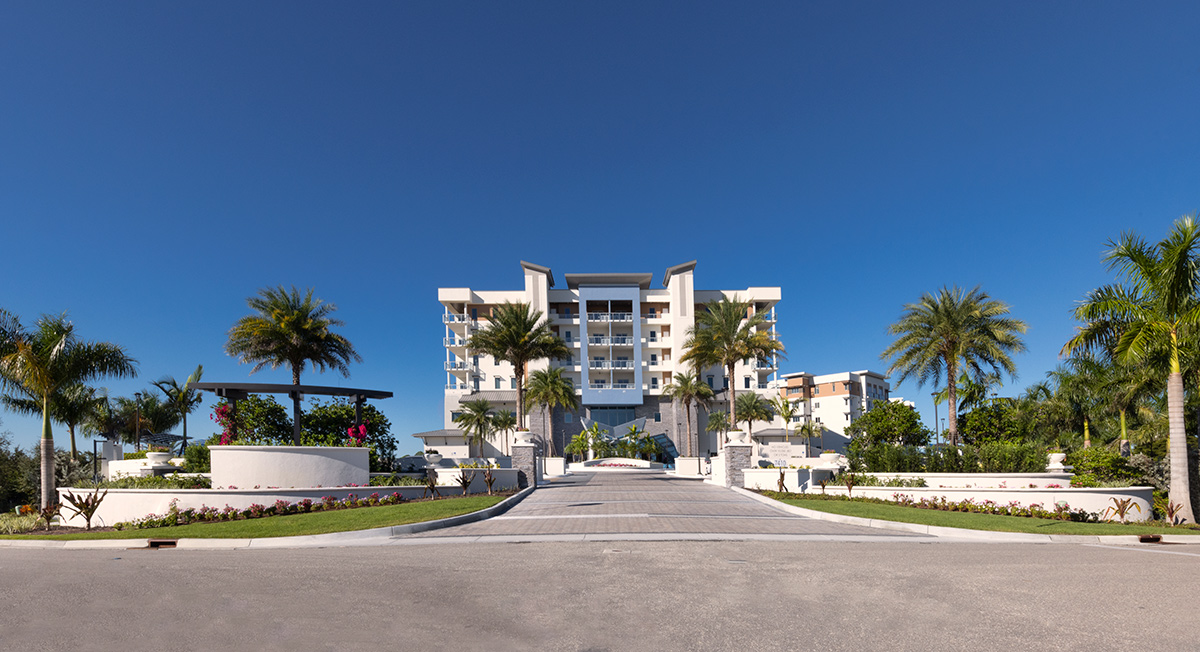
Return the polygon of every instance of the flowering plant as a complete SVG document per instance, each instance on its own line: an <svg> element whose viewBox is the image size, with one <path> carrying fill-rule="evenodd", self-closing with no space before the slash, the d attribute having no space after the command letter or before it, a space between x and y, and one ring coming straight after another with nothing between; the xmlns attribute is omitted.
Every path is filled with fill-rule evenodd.
<svg viewBox="0 0 1200 652"><path fill-rule="evenodd" d="M349 438L347 445L351 447L362 447L366 445L367 426L365 424L361 424L356 427L352 426L347 429L347 434Z"/></svg>

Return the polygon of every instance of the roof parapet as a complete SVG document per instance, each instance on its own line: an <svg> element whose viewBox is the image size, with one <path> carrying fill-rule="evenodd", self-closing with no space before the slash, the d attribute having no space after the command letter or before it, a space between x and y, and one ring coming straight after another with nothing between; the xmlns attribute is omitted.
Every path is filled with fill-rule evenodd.
<svg viewBox="0 0 1200 652"><path fill-rule="evenodd" d="M551 268L535 264L523 260L519 262L523 269L534 272L544 274L548 277L548 287L554 287L555 284Z"/></svg>
<svg viewBox="0 0 1200 652"><path fill-rule="evenodd" d="M692 260L692 261L667 268L664 274L663 287L668 287L671 277L676 274L680 274L694 270L698 260Z"/></svg>

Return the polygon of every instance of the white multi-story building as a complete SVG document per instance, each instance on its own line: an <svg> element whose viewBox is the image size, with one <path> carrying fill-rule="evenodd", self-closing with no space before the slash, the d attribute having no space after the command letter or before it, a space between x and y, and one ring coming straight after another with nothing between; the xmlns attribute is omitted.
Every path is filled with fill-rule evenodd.
<svg viewBox="0 0 1200 652"><path fill-rule="evenodd" d="M551 429L556 452L580 430L584 419L615 427L641 420L648 435L665 434L682 454L687 454L684 411L662 395L663 389L685 366L681 361L687 335L704 303L726 297L750 302L750 313L768 313L762 329L775 334L775 306L782 296L780 287L751 287L744 290L696 290L694 280L695 261L667 268L660 288L653 288L651 273L565 274L565 287L557 286L551 269L522 261L524 290L488 291L465 288L439 288L438 299L443 306L445 393L442 430L415 435L444 455L466 454L461 434L453 420L464 403L485 398L496 408L516 411L516 379L511 364L466 349L466 341L475 330L485 327L493 309L506 302L527 303L547 317L551 329L572 351L571 359L531 363L529 372L552 364L560 367L575 387L580 409L572 411L555 410L548 425L541 411L528 405L530 430L541 435ZM701 370L701 379L719 392L734 382L739 390L749 389L766 396L774 393L772 379L777 371L777 360L748 360L738 364L731 380L719 366ZM704 431L705 419L692 412L693 428L700 427L700 455L717 448L715 437ZM484 450L488 456L505 454L507 442L496 441Z"/></svg>
<svg viewBox="0 0 1200 652"><path fill-rule="evenodd" d="M803 372L783 374L779 393L798 407L798 414L792 421L802 423L811 420L822 425L825 429L839 434L863 413L873 408L876 402L889 401L890 385L885 374L867 370L817 375Z"/></svg>

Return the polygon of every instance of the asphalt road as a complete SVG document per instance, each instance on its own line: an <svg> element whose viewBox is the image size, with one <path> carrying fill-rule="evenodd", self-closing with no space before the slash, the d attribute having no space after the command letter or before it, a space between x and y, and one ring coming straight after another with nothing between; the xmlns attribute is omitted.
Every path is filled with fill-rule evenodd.
<svg viewBox="0 0 1200 652"><path fill-rule="evenodd" d="M1070 544L987 544L939 542L642 542L610 543L453 544L260 551L0 549L0 581L5 591L0 616L0 646L5 650L529 650L1200 650L1195 624L1200 597L1200 548L1187 546L1113 548Z"/></svg>

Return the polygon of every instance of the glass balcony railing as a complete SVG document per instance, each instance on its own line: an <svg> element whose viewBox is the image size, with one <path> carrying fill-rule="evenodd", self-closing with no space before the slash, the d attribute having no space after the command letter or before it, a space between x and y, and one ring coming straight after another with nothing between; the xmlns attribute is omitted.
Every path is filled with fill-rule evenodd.
<svg viewBox="0 0 1200 652"><path fill-rule="evenodd" d="M468 363L464 361L447 361L443 363L446 371L465 370L469 368Z"/></svg>
<svg viewBox="0 0 1200 652"><path fill-rule="evenodd" d="M448 347L464 347L466 344L466 339L461 338L448 337L450 338L444 338L444 345Z"/></svg>
<svg viewBox="0 0 1200 652"><path fill-rule="evenodd" d="M633 313L629 312L587 312L587 320L591 322L632 322L633 318Z"/></svg>
<svg viewBox="0 0 1200 652"><path fill-rule="evenodd" d="M475 321L465 314L444 313L442 317L443 322L448 324L453 323L472 323Z"/></svg>
<svg viewBox="0 0 1200 652"><path fill-rule="evenodd" d="M777 368L777 364L773 361L768 361L756 360L754 366L755 369L773 369Z"/></svg>

